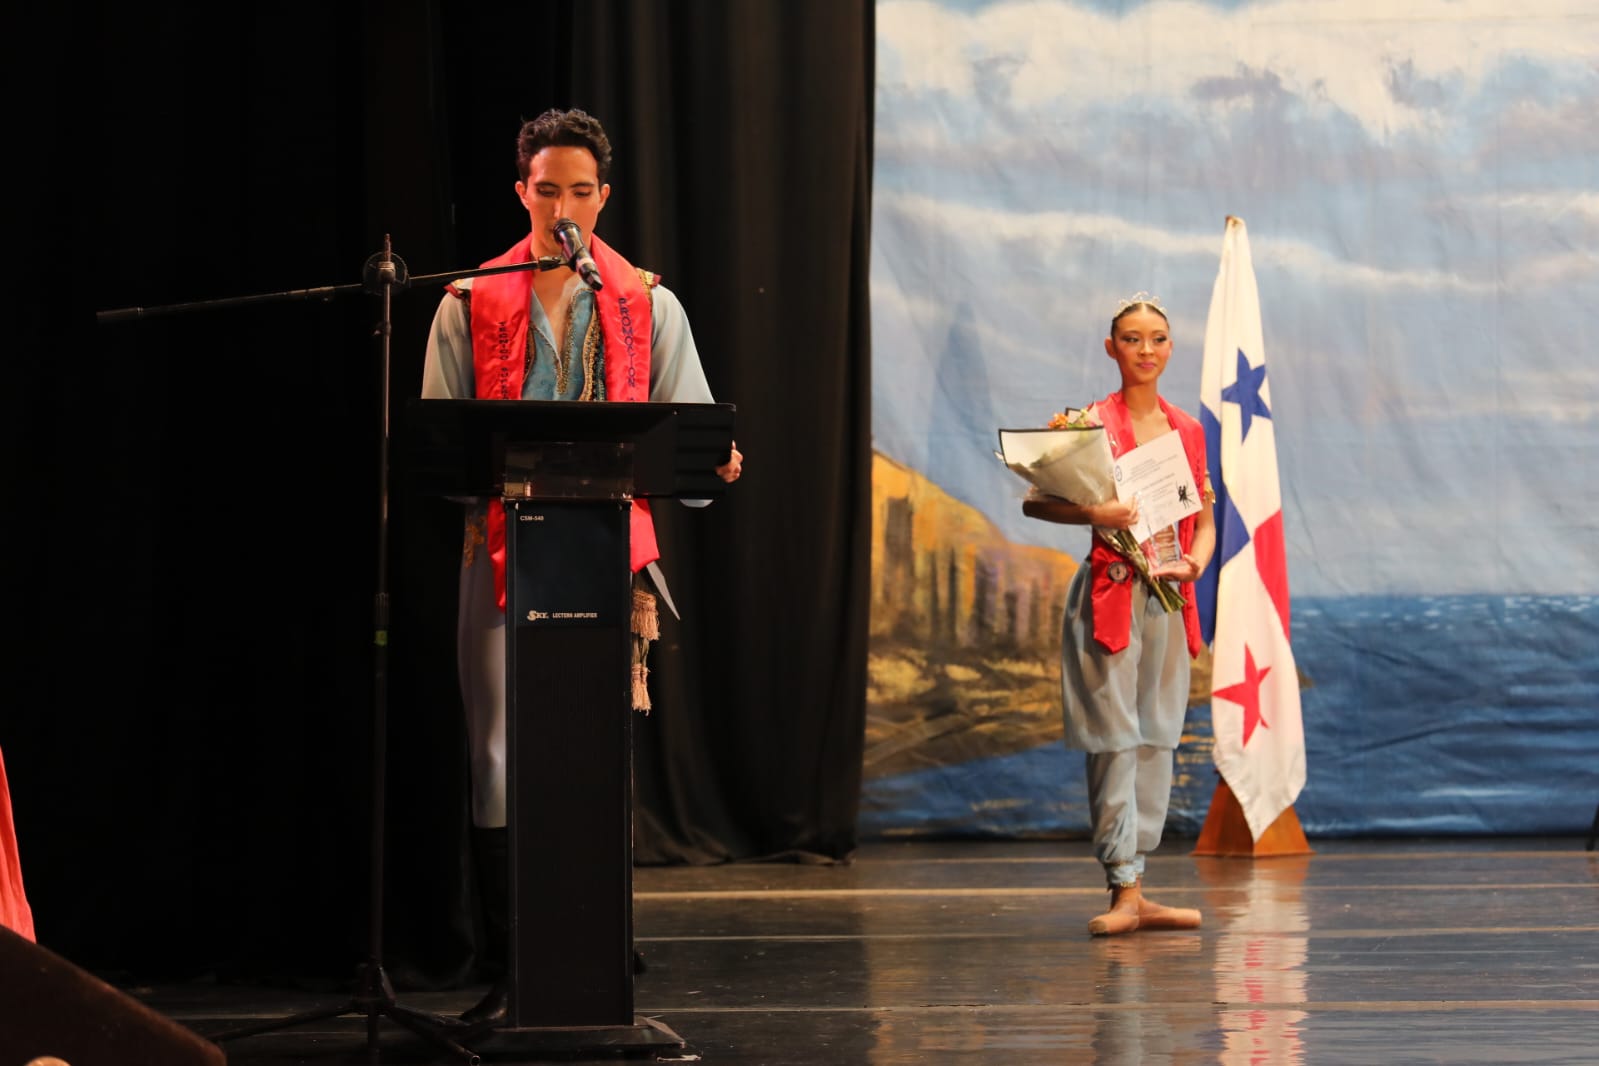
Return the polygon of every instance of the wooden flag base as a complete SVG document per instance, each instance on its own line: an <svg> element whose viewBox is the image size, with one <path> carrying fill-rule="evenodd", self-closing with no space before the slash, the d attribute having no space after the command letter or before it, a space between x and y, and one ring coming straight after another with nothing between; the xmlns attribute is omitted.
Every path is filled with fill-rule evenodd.
<svg viewBox="0 0 1599 1066"><path fill-rule="evenodd" d="M1239 802L1224 779L1219 780L1192 856L1247 857L1251 858L1313 854L1293 807L1286 808L1266 830L1258 841L1254 840Z"/></svg>

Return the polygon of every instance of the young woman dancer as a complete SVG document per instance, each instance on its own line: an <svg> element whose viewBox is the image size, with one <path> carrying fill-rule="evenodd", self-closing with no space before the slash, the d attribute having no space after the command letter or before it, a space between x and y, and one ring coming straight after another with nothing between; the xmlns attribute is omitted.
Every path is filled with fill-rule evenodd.
<svg viewBox="0 0 1599 1066"><path fill-rule="evenodd" d="M1092 935L1113 935L1143 929L1196 929L1202 921L1198 910L1160 906L1141 894L1145 859L1161 839L1172 787L1174 758L1186 712L1191 659L1202 647L1192 586L1211 558L1215 537L1203 431L1196 420L1159 396L1157 384L1173 352L1168 316L1153 298L1142 292L1119 307L1103 345L1121 376L1121 388L1093 406L1115 457L1171 431L1178 434L1201 496L1202 510L1178 522L1179 560L1152 569L1151 579L1176 582L1186 602L1181 611L1167 612L1134 566L1096 532L1087 566L1080 568L1069 587L1063 627L1062 666L1066 746L1086 753L1088 791L1096 856L1103 865L1111 898L1109 910L1088 922ZM1037 519L1115 529L1134 527L1138 517L1136 502L1111 501L1085 506L1034 491L1023 503L1024 513Z"/></svg>

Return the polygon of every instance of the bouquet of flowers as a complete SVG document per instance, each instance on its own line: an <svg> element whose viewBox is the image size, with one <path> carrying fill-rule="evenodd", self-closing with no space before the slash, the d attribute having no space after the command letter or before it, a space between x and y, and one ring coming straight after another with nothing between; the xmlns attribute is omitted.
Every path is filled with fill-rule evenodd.
<svg viewBox="0 0 1599 1066"><path fill-rule="evenodd" d="M1092 405L1085 409L1070 409L1052 416L1046 429L999 430L1000 449L998 455L1005 465L1041 491L1082 506L1090 506L1117 498L1113 456L1103 427ZM1168 613L1180 609L1185 601L1173 586L1151 575L1153 563L1145 546L1140 544L1131 530L1094 526L1094 531L1130 562Z"/></svg>

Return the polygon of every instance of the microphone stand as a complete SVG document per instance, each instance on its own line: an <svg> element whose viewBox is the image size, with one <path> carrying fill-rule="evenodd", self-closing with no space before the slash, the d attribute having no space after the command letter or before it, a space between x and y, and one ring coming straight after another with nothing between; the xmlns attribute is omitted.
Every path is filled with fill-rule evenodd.
<svg viewBox="0 0 1599 1066"><path fill-rule="evenodd" d="M368 954L358 970L357 988L345 1004L217 1033L209 1038L217 1043L347 1015L364 1015L367 1019L367 1061L379 1062L379 1018L386 1018L456 1054L472 1066L479 1064L480 1056L451 1037L446 1030L472 1030L472 1026L398 1004L382 962L385 806L388 686L387 662L389 629L388 552L391 427L389 393L390 383L393 290L416 284L516 271L553 269L571 265L559 256L538 257L527 263L410 277L403 261L393 253L389 234L385 234L382 251L370 256L363 268L363 282L149 307L132 307L96 312L97 323L113 323L159 316L290 300L330 300L357 291L380 296L380 321L373 331L379 340L381 367L379 477L376 590L373 607L373 722L371 739L370 844Z"/></svg>

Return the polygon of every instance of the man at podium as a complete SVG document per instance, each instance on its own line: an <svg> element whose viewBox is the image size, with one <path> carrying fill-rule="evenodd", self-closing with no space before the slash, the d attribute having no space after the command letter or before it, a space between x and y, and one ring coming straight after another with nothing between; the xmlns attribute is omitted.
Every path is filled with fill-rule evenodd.
<svg viewBox="0 0 1599 1066"><path fill-rule="evenodd" d="M484 268L558 257L569 266L474 276L449 284L435 314L426 353L421 395L425 399L597 400L714 403L684 310L677 297L652 272L636 268L592 232L609 194L610 143L599 121L580 110L551 110L522 125L518 139L516 195L528 212L531 232ZM487 920L490 961L501 965L508 936L506 793L505 532L503 506L497 499L467 501L459 598L457 658L470 753L474 850ZM634 500L631 521L631 566L635 574L632 677L635 709L649 709L644 655L655 634L655 582L660 582L654 531L646 500ZM506 1013L508 985L503 977L480 1003L461 1015L470 1023L497 1021ZM736 448L716 473L727 483L740 477L742 454Z"/></svg>

